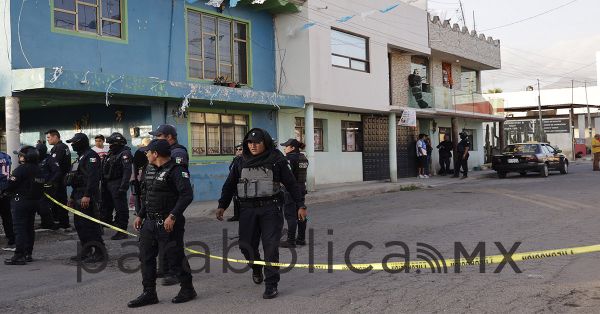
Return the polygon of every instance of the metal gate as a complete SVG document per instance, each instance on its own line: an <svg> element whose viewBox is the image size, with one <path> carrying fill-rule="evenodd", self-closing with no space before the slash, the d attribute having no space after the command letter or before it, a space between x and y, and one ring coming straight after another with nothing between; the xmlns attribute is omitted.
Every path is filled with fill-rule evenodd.
<svg viewBox="0 0 600 314"><path fill-rule="evenodd" d="M388 117L384 116L362 116L363 130L363 181L385 180L389 180L389 164Z"/></svg>
<svg viewBox="0 0 600 314"><path fill-rule="evenodd" d="M416 129L411 127L397 126L397 173L399 178L414 177L416 176L416 143L415 139L416 135ZM398 123L400 118L398 118L396 123Z"/></svg>

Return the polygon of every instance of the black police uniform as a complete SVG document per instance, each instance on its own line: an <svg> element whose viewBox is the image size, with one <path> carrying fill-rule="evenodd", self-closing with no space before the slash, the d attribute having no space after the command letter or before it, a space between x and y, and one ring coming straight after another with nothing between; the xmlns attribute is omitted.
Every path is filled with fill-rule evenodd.
<svg viewBox="0 0 600 314"><path fill-rule="evenodd" d="M0 194L0 216L2 220L2 224L6 237L8 241L8 245L15 245L15 237L13 229L12 221L12 217L10 203L10 197L5 194ZM0 191L4 190L7 186L10 175L12 163L10 155L0 151Z"/></svg>
<svg viewBox="0 0 600 314"><path fill-rule="evenodd" d="M287 243L293 245L298 244L305 245L305 233L307 224L305 220L302 221L298 220L298 206L294 203L292 198L286 190L285 201L285 217L287 222L288 228ZM290 165L293 174L303 196L307 194L306 185L306 181L308 164L308 160L305 155L299 152L291 152L285 155ZM296 238L296 230L298 234Z"/></svg>
<svg viewBox="0 0 600 314"><path fill-rule="evenodd" d="M457 152L458 156L456 156L455 172L454 177L458 177L462 167L463 177L468 177L468 163L469 153L467 152L465 157L465 151L471 148L471 144L467 137L462 137L461 141L457 144Z"/></svg>
<svg viewBox="0 0 600 314"><path fill-rule="evenodd" d="M171 154L171 159L177 164L184 165L182 166L188 167L189 165L189 159L188 152L186 147L178 143L176 143L170 146Z"/></svg>
<svg viewBox="0 0 600 314"><path fill-rule="evenodd" d="M38 151L33 147L29 146L21 149L20 156L22 153L25 158L25 162L16 168L13 172L9 180L6 192L11 194L11 203L13 223L16 239L16 246L14 255L12 258L5 260L5 264L14 265L23 265L27 262L32 262L32 253L35 239L34 222L36 213L39 208L43 185L45 181L38 163Z"/></svg>
<svg viewBox="0 0 600 314"><path fill-rule="evenodd" d="M234 212L233 216L229 219L227 220L230 221L239 221L239 213L240 207L239 198L237 197L237 193L235 194L233 198ZM236 156L232 161L229 166L229 170L230 172L233 167L237 167L238 163L242 162L243 158L240 156Z"/></svg>
<svg viewBox="0 0 600 314"><path fill-rule="evenodd" d="M127 229L129 216L129 210L127 193L132 172L132 161L133 157L130 148L122 145L112 144L110 149L103 162L103 167L102 188L103 196L102 209L104 213L104 222L112 224L122 229ZM114 236L127 236L121 233L118 233ZM115 212L114 221L113 220L113 211Z"/></svg>
<svg viewBox="0 0 600 314"><path fill-rule="evenodd" d="M45 180L44 188L43 191L50 195L55 195L55 188L60 184L65 184L61 182L62 178L62 175L59 164L54 158L47 154L47 148L45 144L38 144L36 146L41 160L39 164L43 176ZM53 203L46 197L41 197L38 213L41 218L41 228L54 229L58 227L54 222L52 209Z"/></svg>
<svg viewBox="0 0 600 314"><path fill-rule="evenodd" d="M240 201L239 239L241 251L248 261L261 260L258 248L261 240L263 245L264 260L268 262L279 262L279 244L283 224L281 184L290 192L295 203L299 208L304 206L304 197L299 188L288 162L280 151L275 148L272 138L265 130L255 128L249 131L244 139L243 154L243 161L239 163L237 167L232 168L222 188L222 193L219 202L219 208L227 209L236 191ZM280 279L279 267L267 266L264 271L266 287L263 298L271 298L277 296L277 286ZM251 141L263 141L266 151L257 156L252 156L247 144ZM253 281L259 285L262 281L262 266L253 264ZM255 179L251 176L259 176L266 173L266 178Z"/></svg>
<svg viewBox="0 0 600 314"><path fill-rule="evenodd" d="M450 173L450 160L452 156L453 145L451 141L447 140L443 140L437 147L439 154L440 173L442 175L446 175Z"/></svg>
<svg viewBox="0 0 600 314"><path fill-rule="evenodd" d="M67 189L64 183L65 176L70 172L71 166L71 152L68 146L60 140L56 145L54 145L50 152L51 157L55 159L59 164L61 172L61 177L56 184L54 189L55 193L53 196L56 200L63 204L67 204ZM54 219L58 222L60 227L64 228L68 228L70 227L68 211L58 205L54 204L53 209Z"/></svg>
<svg viewBox="0 0 600 314"><path fill-rule="evenodd" d="M184 253L184 242L185 220L183 213L193 199L193 193L187 168L176 163L172 159L160 167L152 165L147 165L142 181L142 206L138 216L144 219L140 233L140 258L144 291L155 291L157 266L156 258L160 252L164 251L164 255L168 262L171 271L175 274L180 283L182 291L187 290L193 290L192 279L189 264ZM163 222L171 214L175 216L174 230L170 233L165 230Z"/></svg>
<svg viewBox="0 0 600 314"><path fill-rule="evenodd" d="M101 163L99 155L89 147L89 140L85 134L77 133L74 138L68 141L72 144L73 149L77 152L78 156L77 160L73 164L71 170L67 177L67 184L73 188L70 198L74 201L74 208L79 211L94 218L101 219L96 200L100 197L99 190L101 171ZM85 218L74 216L74 223L83 251L79 253L79 258L85 261L95 262L104 259L106 251L102 237L102 231L100 225ZM81 208L81 198L88 197L91 199L88 208Z"/></svg>

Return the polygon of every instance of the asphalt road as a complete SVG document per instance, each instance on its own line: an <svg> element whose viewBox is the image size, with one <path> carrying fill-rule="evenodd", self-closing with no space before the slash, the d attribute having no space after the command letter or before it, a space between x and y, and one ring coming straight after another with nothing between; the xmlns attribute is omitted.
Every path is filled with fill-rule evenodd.
<svg viewBox="0 0 600 314"><path fill-rule="evenodd" d="M464 267L458 274L451 267L447 273L415 272L393 274L381 271L358 274L347 271L329 272L322 270L295 269L283 275L279 286L280 296L272 301L261 298L264 287L253 284L249 274L224 273L221 261L211 260L209 273L194 273L194 284L200 297L186 304L174 305L169 301L178 292L178 287L158 287L160 304L135 310L127 310L126 303L141 293L141 276L139 272L123 273L117 266L121 254L138 252L134 246L122 247L123 241L107 241L111 258L105 270L94 274L82 272L81 282L77 282L77 267L65 261L76 251L76 236L56 232L40 234L34 252L35 262L23 267L0 265L0 312L36 313L127 312L162 312L173 311L185 313L244 312L320 313L333 312L543 312L597 312L600 305L600 253L542 259L517 263L521 273L517 273L508 265L499 273L493 273L497 265L489 265L483 274L477 266ZM453 258L455 242L459 242L471 252L479 242L485 242L486 254L491 255L500 254L494 242L501 242L507 250L516 242L522 242L517 252L573 247L600 243L600 220L598 188L600 173L591 171L591 164L573 165L568 175L552 174L549 178L512 176L503 180L492 178L462 180L459 184L451 184L430 189L392 193L311 206L309 226L314 229L314 260L318 263L327 263L328 247L332 245L331 257L334 263L343 263L346 248L354 241L368 241L373 248L357 247L351 252L352 263L381 262L383 257L392 253L405 253L398 246L386 248L385 242L402 241L409 246L410 260L418 260L416 243L426 243L436 248L446 258ZM202 241L210 247L212 254L223 255L223 229L227 228L228 238L237 235L237 224L205 218L194 218L187 221L186 241ZM308 246L297 249L299 263L308 263ZM201 258L192 258L192 268L200 269L206 262ZM290 261L290 251L282 250L281 261ZM241 258L239 251L234 247L229 256ZM125 262L129 268L137 266L134 258ZM11 252L0 252L1 259L10 256Z"/></svg>

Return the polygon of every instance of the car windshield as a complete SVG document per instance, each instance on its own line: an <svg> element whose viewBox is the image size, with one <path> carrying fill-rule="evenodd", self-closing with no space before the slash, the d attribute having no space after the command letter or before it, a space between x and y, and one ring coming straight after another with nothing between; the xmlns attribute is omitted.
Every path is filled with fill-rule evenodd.
<svg viewBox="0 0 600 314"><path fill-rule="evenodd" d="M505 148L504 152L507 153L530 153L535 154L537 150L538 145L536 144L517 144L513 145L509 145Z"/></svg>

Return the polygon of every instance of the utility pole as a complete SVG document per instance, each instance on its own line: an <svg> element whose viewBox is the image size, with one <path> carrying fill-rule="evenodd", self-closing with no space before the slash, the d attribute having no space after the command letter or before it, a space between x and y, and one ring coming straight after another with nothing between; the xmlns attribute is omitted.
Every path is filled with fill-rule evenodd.
<svg viewBox="0 0 600 314"><path fill-rule="evenodd" d="M459 0L459 2L462 18L463 22L463 26L466 26L466 21L463 8L462 2L463 1Z"/></svg>
<svg viewBox="0 0 600 314"><path fill-rule="evenodd" d="M473 30L477 31L476 30L476 26L475 13L473 9Z"/></svg>
<svg viewBox="0 0 600 314"><path fill-rule="evenodd" d="M541 80L537 79L538 95L538 102L539 122L539 133L538 140L539 142L543 142L543 122L542 113L541 100L540 81Z"/></svg>

